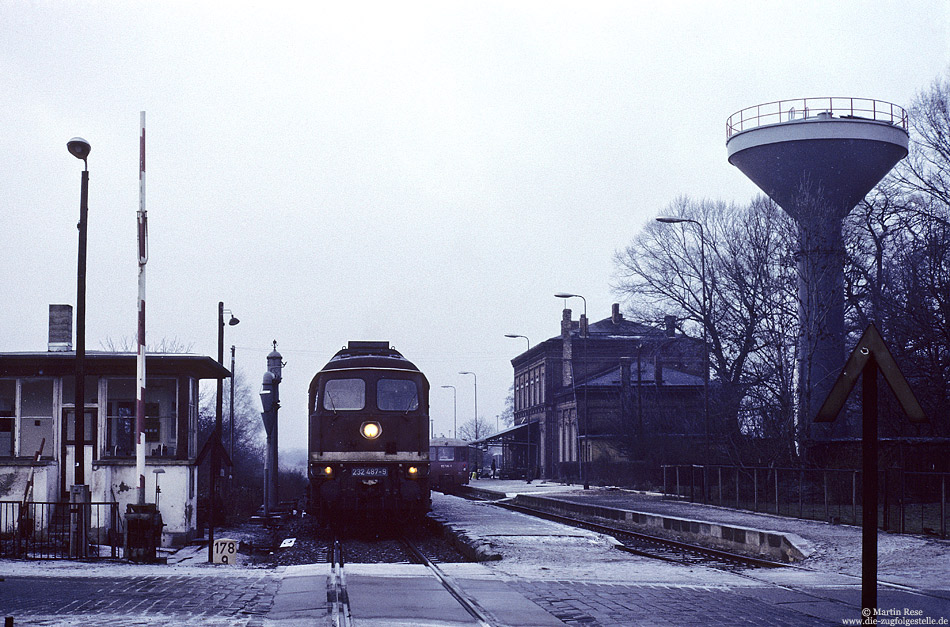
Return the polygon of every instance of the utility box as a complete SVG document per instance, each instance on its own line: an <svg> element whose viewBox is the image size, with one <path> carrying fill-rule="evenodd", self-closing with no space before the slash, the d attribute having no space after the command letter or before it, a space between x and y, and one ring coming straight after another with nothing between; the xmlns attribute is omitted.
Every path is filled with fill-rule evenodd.
<svg viewBox="0 0 950 627"><path fill-rule="evenodd" d="M161 542L161 535L164 524L160 513L154 504L129 504L127 508L126 519L127 530L126 534L125 555L129 561L144 563L153 563L157 562L156 551Z"/></svg>

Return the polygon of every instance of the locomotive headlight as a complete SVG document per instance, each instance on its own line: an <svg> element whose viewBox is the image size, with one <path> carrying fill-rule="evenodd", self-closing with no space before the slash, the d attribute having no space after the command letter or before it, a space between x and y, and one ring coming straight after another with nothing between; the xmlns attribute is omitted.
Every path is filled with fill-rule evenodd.
<svg viewBox="0 0 950 627"><path fill-rule="evenodd" d="M332 466L327 466L323 468L323 474L328 477L331 477L333 474L333 470Z"/></svg>
<svg viewBox="0 0 950 627"><path fill-rule="evenodd" d="M418 473L418 468L415 466L410 466L408 469L408 474L411 476L416 476Z"/></svg>
<svg viewBox="0 0 950 627"><path fill-rule="evenodd" d="M378 438L381 433L381 427L379 423L375 422L366 422L361 425L360 431L363 437L372 440Z"/></svg>

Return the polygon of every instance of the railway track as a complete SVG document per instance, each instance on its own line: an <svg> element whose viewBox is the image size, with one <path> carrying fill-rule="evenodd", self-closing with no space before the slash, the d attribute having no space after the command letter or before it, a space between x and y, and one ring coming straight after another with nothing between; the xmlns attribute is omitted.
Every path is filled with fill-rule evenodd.
<svg viewBox="0 0 950 627"><path fill-rule="evenodd" d="M786 567L786 564L724 551L642 533L619 527L615 527L505 502L492 502L496 506L542 518L567 525L586 529L614 537L622 544L617 547L629 553L650 558L690 565L701 565L722 570L733 570L755 568L773 568Z"/></svg>
<svg viewBox="0 0 950 627"><path fill-rule="evenodd" d="M473 624L483 627L495 627L500 625L478 603L474 598L463 590L453 579L419 549L417 545L407 537L402 537L397 540L408 557L408 562L423 565L428 573L438 580L454 601L464 609L473 619ZM333 627L349 627L351 623L350 597L347 589L345 543L335 538L328 550L331 564L331 573L328 580L327 597L330 608L330 620ZM396 590L392 594L397 596L401 592ZM378 594L386 594L381 589ZM406 563L401 561L392 563Z"/></svg>

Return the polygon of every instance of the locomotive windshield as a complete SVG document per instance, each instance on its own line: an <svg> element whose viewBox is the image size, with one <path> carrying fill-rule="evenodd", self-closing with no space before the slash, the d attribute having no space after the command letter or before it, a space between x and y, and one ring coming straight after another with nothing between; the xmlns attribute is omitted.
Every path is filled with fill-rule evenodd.
<svg viewBox="0 0 950 627"><path fill-rule="evenodd" d="M377 384L377 406L379 410L388 411L401 411L406 412L416 410L419 406L417 385L414 381L399 379L380 379Z"/></svg>
<svg viewBox="0 0 950 627"><path fill-rule="evenodd" d="M436 455L438 461L455 461L455 447L436 447L437 454Z"/></svg>
<svg viewBox="0 0 950 627"><path fill-rule="evenodd" d="M350 411L363 409L365 405L365 383L363 379L355 378L351 379L331 379L326 382L324 392L324 409L333 411L350 410Z"/></svg>

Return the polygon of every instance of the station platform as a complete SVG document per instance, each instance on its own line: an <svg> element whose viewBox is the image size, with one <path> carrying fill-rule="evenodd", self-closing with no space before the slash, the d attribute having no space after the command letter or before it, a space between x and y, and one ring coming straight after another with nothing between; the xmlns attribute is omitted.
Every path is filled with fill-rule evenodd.
<svg viewBox="0 0 950 627"><path fill-rule="evenodd" d="M585 490L583 486L540 481L477 479L468 484L471 493L489 499L509 499L515 503L570 515L578 514L625 522L637 530L823 570L860 574L862 527L786 517L676 500L662 494L595 486ZM921 568L920 553L941 555L934 572L946 573L950 567L950 542L933 538L878 532L879 572L882 579L909 585L925 584L931 572L929 568ZM490 557L491 549L485 542L480 553Z"/></svg>

